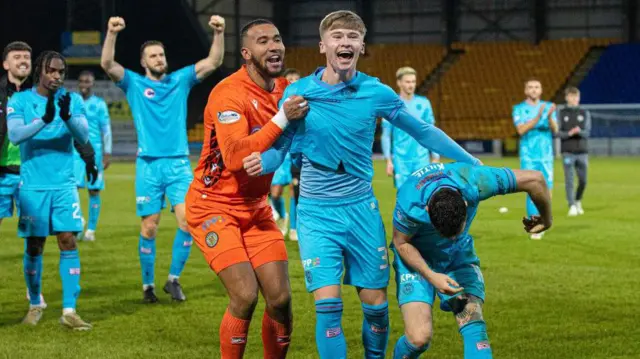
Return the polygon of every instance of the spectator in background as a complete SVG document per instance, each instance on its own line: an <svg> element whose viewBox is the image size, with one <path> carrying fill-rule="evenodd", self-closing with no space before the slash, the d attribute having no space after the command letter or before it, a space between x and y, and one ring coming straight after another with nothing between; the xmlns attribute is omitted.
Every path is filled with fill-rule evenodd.
<svg viewBox="0 0 640 359"><path fill-rule="evenodd" d="M558 135L561 140L561 149L564 170L566 195L569 207L568 215L571 217L584 214L584 212L581 201L585 190L587 179L588 155L588 138L590 134L591 126L591 120L590 111L580 108L580 91L574 87L570 87L565 90L565 99L568 106L559 111L559 128ZM578 177L578 187L574 194L574 167Z"/></svg>

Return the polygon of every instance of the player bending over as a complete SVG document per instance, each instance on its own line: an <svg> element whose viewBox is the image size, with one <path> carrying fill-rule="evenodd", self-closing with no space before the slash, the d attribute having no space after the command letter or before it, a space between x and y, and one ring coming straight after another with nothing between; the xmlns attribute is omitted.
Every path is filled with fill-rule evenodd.
<svg viewBox="0 0 640 359"><path fill-rule="evenodd" d="M428 349L433 330L432 321L432 308L436 291L440 299L442 310L454 313L463 341L465 359L483 359L493 357L482 312L485 295L484 281L469 230L478 209L479 202L497 195L519 192L527 192L541 215L523 219L525 231L529 233L538 233L549 228L552 222L550 198L544 178L540 172L527 170L514 170L484 166L471 166L459 163L429 165L414 172L399 191L393 218L393 241L391 248L394 254L394 268L396 273L397 297L405 323L405 334L397 341L393 357L397 359L417 358Z"/></svg>
<svg viewBox="0 0 640 359"><path fill-rule="evenodd" d="M20 236L26 239L24 262L24 274L30 297L30 308L22 323L36 325L41 318L44 309L41 302L42 255L46 236L56 235L60 254L59 270L62 282L62 297L63 314L60 320L62 324L75 330L90 330L92 325L82 320L75 311L77 298L80 291L80 264L75 235L82 230L79 197L73 172L73 140L83 143L88 142L88 126L81 97L62 88L67 68L64 58L58 52L48 51L41 54L36 61L33 83L38 87L14 94L8 103L7 114L10 141L15 145L20 145L21 162L19 210L20 216L18 231Z"/></svg>
<svg viewBox="0 0 640 359"><path fill-rule="evenodd" d="M298 95L308 99L310 110L301 126L292 123L273 149L262 155L254 154L247 159L245 166L249 174L271 173L279 166L289 147L294 164L301 166L301 190L298 208L298 236L307 290L314 294L316 310L316 341L321 358L347 358L347 347L341 324L343 306L340 283L344 271L344 284L356 286L361 301L364 318L362 332L366 358L384 358L388 339L388 308L386 290L389 279L389 272L384 228L372 187L372 146L377 118L383 117L418 140L421 145L453 159L474 164L479 162L437 128L413 116L395 92L377 79L356 70L358 58L364 51L365 26L360 17L351 11L337 11L326 16L320 25L320 52L326 55L327 66L287 87L284 96Z"/></svg>
<svg viewBox="0 0 640 359"><path fill-rule="evenodd" d="M525 90L526 100L513 107L513 121L520 139L519 155L522 169L529 169L541 171L546 180L550 192L553 187L553 135L558 129L556 117L556 104L541 100L542 88L540 81L536 79L529 79L525 84ZM539 214L531 198L527 195L526 206L527 216L534 216ZM544 232L530 234L530 238L534 240L541 240Z"/></svg>
<svg viewBox="0 0 640 359"><path fill-rule="evenodd" d="M106 102L101 98L92 93L95 79L94 74L90 71L84 71L79 74L78 84L81 95L83 99L89 128L89 140L95 152L94 161L97 166L99 172L95 182L91 183L85 184L85 164L80 157L79 153L76 151L75 164L75 175L78 187L81 188L87 187L89 191L89 218L86 232L80 239L88 241L94 241L101 205L100 191L104 190L104 171L109 167L112 148L112 135L110 121L109 112Z"/></svg>
<svg viewBox="0 0 640 359"><path fill-rule="evenodd" d="M242 68L221 82L212 90L204 113L206 133L201 157L195 172L195 178L187 195L187 216L190 232L212 270L216 273L227 290L230 302L220 324L220 351L224 359L242 358L244 352L249 326L260 292L265 297L266 307L262 322L262 336L265 358L285 358L288 349L292 327L291 292L289 281L287 256L283 235L275 223L267 198L272 180L272 175L252 179L243 171L243 159L253 152L265 152L282 133L288 121L303 118L308 109L306 102L296 95L279 111L278 104L288 83L282 76L285 48L277 28L268 20L255 20L244 26L241 31L242 43L241 53L246 63Z"/></svg>
<svg viewBox="0 0 640 359"><path fill-rule="evenodd" d="M395 128L389 121L383 119L382 126L382 131L381 144L384 156L387 161L387 176L394 176L394 184L396 188L400 188L410 175L414 171L430 163L433 156L433 162L439 162L439 154L432 152L419 144L415 139L405 132L400 129ZM408 110L414 117L418 118L431 125L435 125L435 121L431 104L429 100L423 96L415 95L416 83L416 71L410 67L401 67L396 73L397 85L399 89L399 94Z"/></svg>
<svg viewBox="0 0 640 359"><path fill-rule="evenodd" d="M189 160L186 119L188 95L192 87L211 74L223 63L225 19L213 15L208 23L214 32L212 45L208 57L169 74L163 43L156 41L147 41L140 48L141 63L145 71L145 77L124 68L114 60L116 39L119 32L125 28L124 19L117 17L110 18L102 52L101 65L110 77L126 94L127 100L131 108L138 139L138 155L136 163L136 191L137 215L142 218L139 242L139 256L141 264L144 302L155 303L158 299L155 293L155 271L156 237L161 211L165 206L165 195L169 199L179 227L174 238L172 260L167 281L163 289L175 300L183 302L186 298L178 281L190 253L192 242L185 219L184 199L193 175Z"/></svg>

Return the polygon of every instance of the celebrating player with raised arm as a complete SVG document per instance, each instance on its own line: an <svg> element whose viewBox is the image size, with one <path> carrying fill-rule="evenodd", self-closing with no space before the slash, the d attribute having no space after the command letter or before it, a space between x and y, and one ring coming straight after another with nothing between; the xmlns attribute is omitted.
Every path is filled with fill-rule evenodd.
<svg viewBox="0 0 640 359"><path fill-rule="evenodd" d="M185 219L184 199L193 175L188 157L189 153L186 124L188 95L192 87L211 74L222 64L224 52L224 19L218 16L212 16L208 24L213 30L213 42L208 56L194 64L168 74L164 45L158 41L147 41L140 48L141 63L145 70L145 77L124 68L114 60L117 34L125 28L124 19L117 17L110 18L100 64L117 86L124 90L133 115L138 141L138 156L136 164L136 193L137 213L142 219L139 243L139 252L142 274L144 301L150 303L158 302L154 291L155 241L161 211L165 205L165 196L169 198L179 226L174 239L172 260L168 279L163 289L175 300L182 301L186 299L178 280L190 253L192 242Z"/></svg>
<svg viewBox="0 0 640 359"><path fill-rule="evenodd" d="M227 290L230 301L220 326L220 348L223 359L234 359L243 357L250 322L260 291L265 298L266 308L262 323L262 335L265 358L285 358L288 349L292 327L291 298L286 250L283 235L277 226L267 199L272 179L271 175L253 179L243 171L243 159L252 153L266 151L282 133L289 120L301 119L309 109L305 100L295 95L278 111L278 103L288 82L282 77L285 48L277 28L267 20L255 20L244 26L241 31L242 41L241 53L246 63L242 68L218 84L211 92L204 116L206 132L201 157L195 172L195 177L187 196L187 216L190 232L211 268L218 276Z"/></svg>
<svg viewBox="0 0 640 359"><path fill-rule="evenodd" d="M540 172L453 163L449 164L432 164L414 172L399 191L393 218L393 237L394 267L396 275L398 301L402 311L405 327L405 333L396 344L393 358L398 359L417 358L428 349L433 330L432 321L432 308L436 292L440 298L441 309L454 313L464 344L464 359L486 359L492 357L482 310L485 297L484 281L469 230L478 209L479 202L497 195L519 192L527 192L541 215L523 219L525 231L529 233L539 233L549 228L552 223L550 197L544 178Z"/></svg>
<svg viewBox="0 0 640 359"><path fill-rule="evenodd" d="M75 170L75 174L79 189L87 187L89 191L89 217L86 231L82 239L88 241L95 241L95 233L101 208L100 191L104 190L104 172L109 166L112 147L112 136L109 112L106 102L101 98L92 93L92 89L94 85L95 78L93 73L89 71L84 71L80 73L78 81L79 90L84 102L87 120L89 127L89 140L95 150L94 161L100 171L94 183L86 183L85 176L85 163L81 160L80 156L76 151Z"/></svg>
<svg viewBox="0 0 640 359"><path fill-rule="evenodd" d="M520 139L519 155L522 169L539 170L544 176L550 191L553 187L553 134L557 132L558 128L556 117L556 105L540 99L542 92L542 85L538 79L530 79L525 82L525 90L526 100L513 107L513 121ZM527 196L526 205L527 216L538 215L538 211L529 196ZM530 239L541 240L544 232L530 234Z"/></svg>
<svg viewBox="0 0 640 359"><path fill-rule="evenodd" d="M387 175L394 177L394 185L399 189L402 185L414 171L430 163L433 156L434 163L439 161L439 154L432 152L419 144L415 139L402 130L394 128L389 121L383 119L381 143L383 154L387 162ZM416 71L410 67L402 67L396 71L397 84L399 89L399 94L411 114L431 125L435 125L435 119L430 101L424 96L415 95L416 83Z"/></svg>
<svg viewBox="0 0 640 359"><path fill-rule="evenodd" d="M279 166L289 148L294 163L301 167L300 196L298 208L298 236L307 289L314 294L316 309L316 341L321 358L339 359L347 357L346 341L341 324L343 306L340 282L345 268L344 284L356 286L364 311L363 338L366 358L384 358L388 339L388 308L386 290L389 279L389 272L384 228L372 187L373 167L371 157L377 117L383 117L418 140L421 145L456 160L474 164L480 163L440 130L411 114L404 103L393 90L376 79L356 70L358 58L364 51L365 25L359 16L349 11L337 11L326 16L320 24L320 52L326 55L327 66L287 87L284 96L300 95L309 101L310 110L302 124L292 123L272 149L263 154L253 154L246 159L245 168L249 174L271 173Z"/></svg>
<svg viewBox="0 0 640 359"><path fill-rule="evenodd" d="M77 298L79 294L80 264L75 235L82 227L79 199L74 176L73 149L73 140L83 143L88 142L88 127L81 97L62 88L67 68L64 58L58 52L46 51L37 58L33 83L37 86L31 90L17 93L12 96L7 107L8 133L10 141L15 145L20 145L21 162L19 210L19 235L26 239L26 252L24 258L24 273L30 297L30 308L22 323L35 325L39 322L44 309L41 302L42 255L46 236L56 235L60 251L60 274L62 282L63 305L63 315L60 320L62 324L75 330L90 330L91 325L83 321L75 312Z"/></svg>

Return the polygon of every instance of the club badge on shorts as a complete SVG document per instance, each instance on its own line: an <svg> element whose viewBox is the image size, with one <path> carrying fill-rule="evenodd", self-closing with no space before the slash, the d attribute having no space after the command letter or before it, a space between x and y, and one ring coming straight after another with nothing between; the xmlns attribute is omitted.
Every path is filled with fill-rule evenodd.
<svg viewBox="0 0 640 359"><path fill-rule="evenodd" d="M218 238L219 240L218 234L215 232L209 232L205 237L205 243L206 243L208 247L213 248L218 242Z"/></svg>

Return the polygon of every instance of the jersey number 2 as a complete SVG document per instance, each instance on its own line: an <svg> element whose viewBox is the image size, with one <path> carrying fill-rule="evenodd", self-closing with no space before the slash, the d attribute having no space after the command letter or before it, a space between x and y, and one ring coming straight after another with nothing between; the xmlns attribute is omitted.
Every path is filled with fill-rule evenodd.
<svg viewBox="0 0 640 359"><path fill-rule="evenodd" d="M73 203L72 206L74 210L72 215L73 217L73 219L80 219L82 218L80 214L80 204L78 203Z"/></svg>

